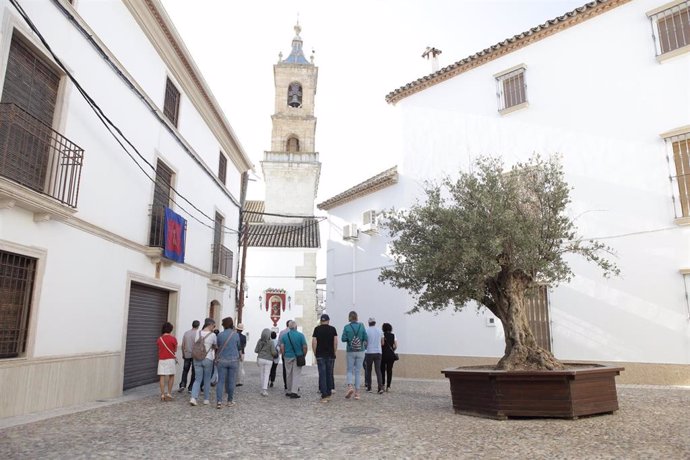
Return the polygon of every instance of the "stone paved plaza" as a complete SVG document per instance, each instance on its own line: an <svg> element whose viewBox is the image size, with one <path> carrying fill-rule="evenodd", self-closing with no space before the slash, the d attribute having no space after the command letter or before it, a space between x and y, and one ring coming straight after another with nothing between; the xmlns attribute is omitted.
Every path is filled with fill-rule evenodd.
<svg viewBox="0 0 690 460"><path fill-rule="evenodd" d="M283 394L281 376L267 398L259 395L258 370L249 362L245 385L236 392L237 406L217 410L214 405L190 407L187 395L175 394L175 401L164 403L159 401L157 386L149 385L126 393L124 397L111 401L98 402L63 415L50 414L0 419L0 459L77 458L299 458L330 459L353 458L503 458L556 459L560 458L661 459L690 459L690 388L618 386L620 409L616 414L583 418L578 420L526 419L499 421L456 415L451 406L448 381L444 380L393 380L393 392L383 395L364 393L360 401L344 400L343 377L336 377L337 394L329 404L319 403L316 368L305 368L301 399L288 399Z"/></svg>

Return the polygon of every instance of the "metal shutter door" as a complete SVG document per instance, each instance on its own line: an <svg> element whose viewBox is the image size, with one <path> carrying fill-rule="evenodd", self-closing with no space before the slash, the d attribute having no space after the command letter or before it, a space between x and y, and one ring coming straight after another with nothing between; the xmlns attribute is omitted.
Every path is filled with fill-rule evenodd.
<svg viewBox="0 0 690 460"><path fill-rule="evenodd" d="M129 309L125 355L124 376L123 390L158 381L157 369L158 355L156 341L160 335L163 323L167 321L168 311L169 292L167 291L136 283L132 283L130 291Z"/></svg>

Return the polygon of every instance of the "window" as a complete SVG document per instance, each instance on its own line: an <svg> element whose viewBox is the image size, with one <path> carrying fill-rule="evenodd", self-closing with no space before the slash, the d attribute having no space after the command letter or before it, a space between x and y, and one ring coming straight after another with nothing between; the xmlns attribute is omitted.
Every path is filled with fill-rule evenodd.
<svg viewBox="0 0 690 460"><path fill-rule="evenodd" d="M156 180L154 188L154 194L151 209L151 220L149 234L149 246L154 247L164 247L164 230L165 208L169 207L172 185L173 171L159 160L156 169Z"/></svg>
<svg viewBox="0 0 690 460"><path fill-rule="evenodd" d="M294 108L298 108L302 106L302 87L300 83L296 82L291 82L288 88L288 102L287 100L289 106Z"/></svg>
<svg viewBox="0 0 690 460"><path fill-rule="evenodd" d="M0 175L34 191L51 197L68 206L75 207L77 203L83 151L80 147L54 130L53 125L62 75L52 66L50 62L34 50L18 33L14 33L10 45L0 106Z"/></svg>
<svg viewBox="0 0 690 460"><path fill-rule="evenodd" d="M656 55L659 56L684 47L690 45L690 1L677 2L673 6L660 10L656 10L648 14L651 21L655 43Z"/></svg>
<svg viewBox="0 0 690 460"><path fill-rule="evenodd" d="M20 356L25 353L29 320L35 276L37 259L9 252L0 251L0 358L10 358Z"/></svg>
<svg viewBox="0 0 690 460"><path fill-rule="evenodd" d="M228 278L232 278L233 252L223 245L224 222L224 218L220 213L216 212L215 217L214 236L214 240L212 248L213 257L212 264L212 273L222 275Z"/></svg>
<svg viewBox="0 0 690 460"><path fill-rule="evenodd" d="M178 127L178 121L180 98L180 93L168 77L166 84L166 88L164 104L164 115L171 121L174 126Z"/></svg>
<svg viewBox="0 0 690 460"><path fill-rule="evenodd" d="M226 184L227 164L227 160L225 156L222 151L219 154L219 162L218 177L220 180L224 185Z"/></svg>
<svg viewBox="0 0 690 460"><path fill-rule="evenodd" d="M674 197L676 217L690 217L690 132L671 136L664 139L667 145L667 159L672 156L675 169L675 176L671 175L671 180L677 183L678 200Z"/></svg>
<svg viewBox="0 0 690 460"><path fill-rule="evenodd" d="M298 138L294 136L290 136L287 141L286 150L289 153L296 153L300 151L299 139Z"/></svg>
<svg viewBox="0 0 690 460"><path fill-rule="evenodd" d="M548 293L547 286L543 285L539 285L528 290L526 294L525 299L527 317L530 328L533 333L538 346L546 350L551 351L550 322L548 304Z"/></svg>
<svg viewBox="0 0 690 460"><path fill-rule="evenodd" d="M527 103L525 79L525 67L518 67L518 68L496 75L497 85L498 109L500 113L508 110L506 109L514 109L522 107Z"/></svg>

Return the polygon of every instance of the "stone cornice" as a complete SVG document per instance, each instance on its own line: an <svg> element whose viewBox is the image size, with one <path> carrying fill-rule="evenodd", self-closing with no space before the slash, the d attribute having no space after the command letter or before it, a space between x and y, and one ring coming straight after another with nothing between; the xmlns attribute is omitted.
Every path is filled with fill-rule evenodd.
<svg viewBox="0 0 690 460"><path fill-rule="evenodd" d="M631 0L597 0L588 3L574 10L520 34L512 37L430 74L405 85L387 94L385 98L388 103L394 104L411 95L435 85L515 51L530 45L534 43L626 3Z"/></svg>
<svg viewBox="0 0 690 460"><path fill-rule="evenodd" d="M159 0L122 0L172 73L175 78L216 137L220 140L222 149L231 159L241 173L254 168L251 161L242 147L234 131L225 117L217 101L212 94L191 56Z"/></svg>

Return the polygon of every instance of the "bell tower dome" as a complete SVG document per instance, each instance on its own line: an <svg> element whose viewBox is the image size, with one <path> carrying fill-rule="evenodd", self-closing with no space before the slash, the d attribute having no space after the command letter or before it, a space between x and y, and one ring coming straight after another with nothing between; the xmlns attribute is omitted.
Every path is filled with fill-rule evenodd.
<svg viewBox="0 0 690 460"><path fill-rule="evenodd" d="M286 59L280 52L278 63L274 65L275 108L272 117L272 126L271 149L265 152L261 164L266 188L265 201L265 213L290 214L297 216L313 216L321 165L315 147L316 118L314 114L318 69L314 64L314 55L308 60L304 57L300 26L298 22L294 27L295 35L292 41L291 52ZM293 223L302 221L301 217L289 218L265 215L264 220L268 223Z"/></svg>

